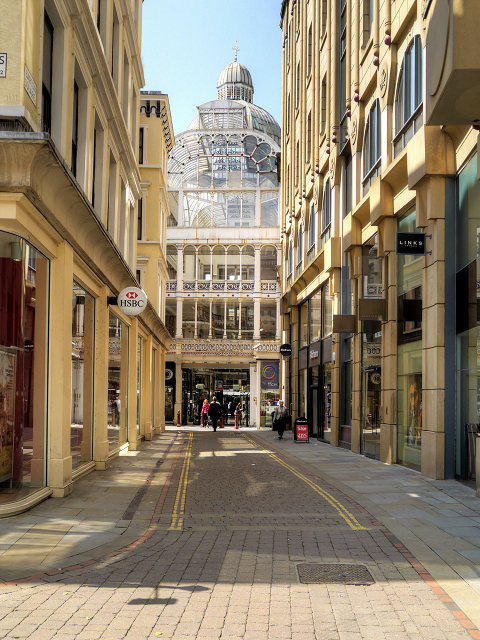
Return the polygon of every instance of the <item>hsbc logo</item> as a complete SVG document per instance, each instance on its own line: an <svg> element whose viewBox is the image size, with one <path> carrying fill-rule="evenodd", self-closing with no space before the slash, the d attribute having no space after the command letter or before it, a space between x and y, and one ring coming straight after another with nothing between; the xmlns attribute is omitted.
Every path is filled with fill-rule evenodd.
<svg viewBox="0 0 480 640"><path fill-rule="evenodd" d="M118 296L117 301L118 306L127 316L134 316L139 314L147 307L148 301L147 297L144 291L139 288L129 287L122 290Z"/></svg>

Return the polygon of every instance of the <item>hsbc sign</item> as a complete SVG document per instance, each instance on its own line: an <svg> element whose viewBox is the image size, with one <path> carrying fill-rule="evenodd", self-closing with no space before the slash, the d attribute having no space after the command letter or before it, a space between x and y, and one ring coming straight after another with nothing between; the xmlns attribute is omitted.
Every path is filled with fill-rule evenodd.
<svg viewBox="0 0 480 640"><path fill-rule="evenodd" d="M138 315L146 308L148 300L146 294L142 289L135 287L127 287L120 292L118 296L118 306L127 316L134 316Z"/></svg>

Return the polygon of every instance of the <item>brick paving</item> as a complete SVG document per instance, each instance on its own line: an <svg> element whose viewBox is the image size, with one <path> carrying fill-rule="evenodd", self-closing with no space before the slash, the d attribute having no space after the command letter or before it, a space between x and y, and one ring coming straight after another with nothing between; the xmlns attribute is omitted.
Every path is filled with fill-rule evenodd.
<svg viewBox="0 0 480 640"><path fill-rule="evenodd" d="M118 512L134 520L136 509L150 514L150 524L138 539L122 547L121 540L116 550L92 557L59 569L45 565L43 572L22 580L9 580L0 586L0 638L27 638L31 640L185 638L263 640L284 639L295 640L431 639L462 640L480 637L480 632L425 568L383 524L359 502L281 452L272 451L255 433L197 431L169 439L163 480L147 490L146 483L152 483L152 464L145 471L145 481ZM296 567L300 563L349 563L365 565L376 580L374 585L300 584ZM22 546L17 552L19 567L22 562Z"/></svg>

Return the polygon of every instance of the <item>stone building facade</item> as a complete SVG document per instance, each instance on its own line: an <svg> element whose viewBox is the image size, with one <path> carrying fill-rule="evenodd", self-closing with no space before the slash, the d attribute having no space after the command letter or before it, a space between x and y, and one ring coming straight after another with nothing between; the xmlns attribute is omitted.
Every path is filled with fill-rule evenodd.
<svg viewBox="0 0 480 640"><path fill-rule="evenodd" d="M291 342L295 352L285 366L286 389L293 416L307 416L312 436L386 462L406 465L434 478L476 476L473 443L479 422L480 397L476 303L478 246L477 156L478 118L474 105L478 71L475 38L466 39L460 34L479 18L478 3L466 0L461 16L449 0L310 0L306 1L284 0L280 8L283 43L282 83L281 218L283 250L282 307L284 341Z"/></svg>

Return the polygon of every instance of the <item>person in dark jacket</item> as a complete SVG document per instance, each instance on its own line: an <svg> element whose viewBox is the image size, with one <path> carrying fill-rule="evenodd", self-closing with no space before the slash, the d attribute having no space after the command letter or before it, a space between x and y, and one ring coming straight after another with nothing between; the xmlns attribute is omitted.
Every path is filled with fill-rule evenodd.
<svg viewBox="0 0 480 640"><path fill-rule="evenodd" d="M285 427L288 416L283 400L279 400L279 406L276 407L274 414L274 421L275 427L278 432L278 439L282 441Z"/></svg>
<svg viewBox="0 0 480 640"><path fill-rule="evenodd" d="M221 407L217 400L215 396L214 396L208 410L208 414L211 419L214 432L216 432L217 428L217 424L221 414Z"/></svg>

